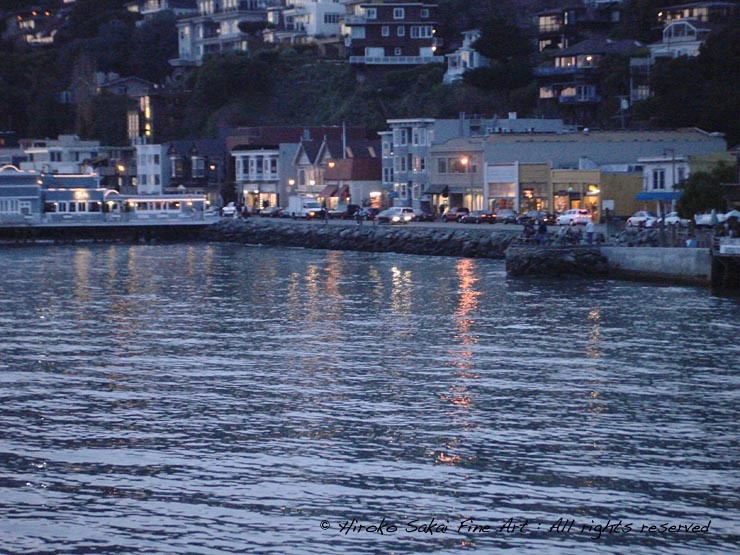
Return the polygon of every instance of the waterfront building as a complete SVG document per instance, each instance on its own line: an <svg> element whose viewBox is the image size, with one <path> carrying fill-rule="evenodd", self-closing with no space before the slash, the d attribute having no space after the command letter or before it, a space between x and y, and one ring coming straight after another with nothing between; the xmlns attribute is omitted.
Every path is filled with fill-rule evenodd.
<svg viewBox="0 0 740 555"><path fill-rule="evenodd" d="M446 202L445 191L452 184L445 181L435 183L431 180L432 164L444 164L441 172L454 181L456 187L466 187L468 198L454 200L468 207L484 207L481 189L483 182L481 148L477 147L476 139L492 134L535 134L562 133L573 128L565 125L561 119L540 119L518 118L517 114L512 112L505 118L482 118L475 115L467 116L463 114L457 119L412 118L387 120L389 131L381 133L382 151L382 173L383 187L387 198L395 205L421 208L432 212ZM433 146L442 144L458 137L466 146L464 152L454 151L443 163L439 160L432 162L431 153Z"/></svg>
<svg viewBox="0 0 740 555"><path fill-rule="evenodd" d="M209 203L217 205L222 205L227 173L228 155L223 140L215 139L170 141L164 145L170 173L166 183L162 189L165 194L174 194L204 195Z"/></svg>
<svg viewBox="0 0 740 555"><path fill-rule="evenodd" d="M97 158L101 149L99 141L93 141L81 140L77 135L61 135L56 139L36 139L28 141L21 141L27 160L21 163L20 169L45 173L76 174L80 173L84 164Z"/></svg>
<svg viewBox="0 0 740 555"><path fill-rule="evenodd" d="M34 221L36 214L40 214L42 205L41 184L38 172L21 170L13 165L0 166L0 225L25 224Z"/></svg>
<svg viewBox="0 0 740 555"><path fill-rule="evenodd" d="M171 173L170 166L170 160L167 154L167 147L162 144L135 144L136 152L137 184L137 193L143 195L155 195L162 194L165 188L169 187Z"/></svg>
<svg viewBox="0 0 740 555"><path fill-rule="evenodd" d="M589 131L565 133L518 133L492 134L482 137L459 137L431 145L429 190L434 192L433 200L438 203L444 198L436 191L445 191L450 206L466 206L472 209L491 209L510 208L517 211L534 207L550 211L586 207L600 213L603 200L614 200L605 196L600 178L588 170L599 170L602 174L630 174L634 176L627 181L637 188L629 194L634 197L642 191L643 168L639 160L659 157L704 156L725 152L728 147L722 135L691 128L659 131ZM522 179L522 167L545 163L554 174L546 181L541 177L532 176ZM461 163L466 158L476 161L469 169Z"/></svg>
<svg viewBox="0 0 740 555"><path fill-rule="evenodd" d="M233 179L236 186L236 197L238 202L253 208L265 206L287 206L289 195L298 194L319 193L322 186L322 169L314 164L323 140L330 146L344 143L357 144L366 140L367 130L363 127L327 126L256 126L232 129L227 132L225 140L227 150L234 161ZM332 157L342 158L341 150L336 146L331 147L337 152L325 151L321 164ZM304 158L296 159L297 153L302 144L304 148Z"/></svg>

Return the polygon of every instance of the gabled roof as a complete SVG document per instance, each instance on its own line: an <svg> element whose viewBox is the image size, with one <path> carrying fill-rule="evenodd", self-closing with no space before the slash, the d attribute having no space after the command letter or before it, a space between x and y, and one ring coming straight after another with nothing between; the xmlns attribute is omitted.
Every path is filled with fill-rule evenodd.
<svg viewBox="0 0 740 555"><path fill-rule="evenodd" d="M166 144L168 153L173 152L182 157L191 157L194 148L198 156L207 157L225 157L226 153L224 141L216 139L202 139L200 140L185 140L171 141Z"/></svg>
<svg viewBox="0 0 740 555"><path fill-rule="evenodd" d="M608 55L612 54L623 55L628 55L641 48L645 45L639 41L628 39L621 39L617 40L609 39L589 39L578 43L571 47L559 51L555 53L555 57L582 55L583 54L593 54Z"/></svg>

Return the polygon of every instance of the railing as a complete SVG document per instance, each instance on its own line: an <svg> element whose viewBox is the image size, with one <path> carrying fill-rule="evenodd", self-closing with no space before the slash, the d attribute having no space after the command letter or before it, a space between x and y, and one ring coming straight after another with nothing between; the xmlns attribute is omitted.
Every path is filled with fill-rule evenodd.
<svg viewBox="0 0 740 555"><path fill-rule="evenodd" d="M559 96L558 99L561 104L591 103L597 103L601 101L602 97L599 95L594 94L592 95L585 95Z"/></svg>
<svg viewBox="0 0 740 555"><path fill-rule="evenodd" d="M378 57L372 56L351 56L348 61L352 64L381 65L406 65L432 63L444 63L445 59L440 56L382 56Z"/></svg>

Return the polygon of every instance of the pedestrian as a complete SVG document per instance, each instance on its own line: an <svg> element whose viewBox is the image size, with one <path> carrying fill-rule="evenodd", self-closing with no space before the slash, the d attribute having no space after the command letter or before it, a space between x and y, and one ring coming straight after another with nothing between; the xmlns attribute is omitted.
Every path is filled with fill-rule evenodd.
<svg viewBox="0 0 740 555"><path fill-rule="evenodd" d="M547 238L548 232L547 225L544 220L539 220L537 231L537 241L539 245L543 245L547 242Z"/></svg>
<svg viewBox="0 0 740 555"><path fill-rule="evenodd" d="M328 209L327 210L325 203L322 209L322 216L324 225L328 225L329 218L329 214Z"/></svg>
<svg viewBox="0 0 740 555"><path fill-rule="evenodd" d="M361 209L357 209L355 213L355 217L357 224L358 225L362 225L363 221L363 212Z"/></svg>
<svg viewBox="0 0 740 555"><path fill-rule="evenodd" d="M588 246L593 244L594 233L595 229L595 225L593 221L589 221L586 225L585 229L587 242Z"/></svg>

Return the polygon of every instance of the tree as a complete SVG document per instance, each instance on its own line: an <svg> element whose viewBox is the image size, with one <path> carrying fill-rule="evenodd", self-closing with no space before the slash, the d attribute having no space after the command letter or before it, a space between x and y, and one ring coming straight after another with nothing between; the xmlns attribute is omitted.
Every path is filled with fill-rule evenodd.
<svg viewBox="0 0 740 555"><path fill-rule="evenodd" d="M702 171L691 174L687 181L680 187L683 192L677 203L677 208L681 217L690 218L695 214L706 213L714 209L721 212L726 211L726 202L723 195L722 184L736 182L737 170L734 165L720 163L709 172Z"/></svg>

